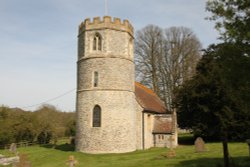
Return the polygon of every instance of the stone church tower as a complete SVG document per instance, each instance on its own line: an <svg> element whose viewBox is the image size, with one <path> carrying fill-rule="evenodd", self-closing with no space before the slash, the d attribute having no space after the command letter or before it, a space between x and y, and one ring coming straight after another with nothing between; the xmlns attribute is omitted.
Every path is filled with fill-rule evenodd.
<svg viewBox="0 0 250 167"><path fill-rule="evenodd" d="M133 46L133 28L127 19L122 22L117 18L113 18L106 16L101 19L97 17L92 20L87 19L79 26L78 45L77 78L77 105L76 103L77 121L76 150L81 152L90 153L113 153L128 152L136 150L136 130L135 93L134 69Z"/></svg>

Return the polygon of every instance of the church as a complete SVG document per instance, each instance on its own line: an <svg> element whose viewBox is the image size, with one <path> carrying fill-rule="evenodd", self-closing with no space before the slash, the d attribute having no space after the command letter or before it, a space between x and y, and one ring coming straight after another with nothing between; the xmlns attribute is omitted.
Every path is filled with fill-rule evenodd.
<svg viewBox="0 0 250 167"><path fill-rule="evenodd" d="M77 118L76 147L76 151L95 154L102 153L120 153L129 152L146 149L153 147L176 147L178 143L177 140L177 127L176 114L168 112L164 104L156 94L152 90L141 84L135 81L134 44L134 36L133 27L128 20L121 21L121 19L108 16L101 18L96 16L93 20L87 19L79 25L78 44L77 77L77 89L76 112Z"/></svg>

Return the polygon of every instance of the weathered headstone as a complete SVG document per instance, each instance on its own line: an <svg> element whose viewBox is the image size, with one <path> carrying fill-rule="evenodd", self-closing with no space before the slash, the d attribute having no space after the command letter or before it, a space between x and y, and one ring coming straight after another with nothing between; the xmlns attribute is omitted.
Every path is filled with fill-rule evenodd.
<svg viewBox="0 0 250 167"><path fill-rule="evenodd" d="M202 152L206 151L205 144L205 143L201 137L198 137L195 141L194 145L195 143L195 152Z"/></svg>
<svg viewBox="0 0 250 167"><path fill-rule="evenodd" d="M17 147L16 143L12 143L10 146L9 151L16 154L17 152Z"/></svg>

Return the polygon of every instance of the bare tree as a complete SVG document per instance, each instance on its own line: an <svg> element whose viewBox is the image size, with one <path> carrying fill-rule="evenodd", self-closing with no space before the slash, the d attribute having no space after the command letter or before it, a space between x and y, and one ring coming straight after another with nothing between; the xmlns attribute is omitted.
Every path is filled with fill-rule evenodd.
<svg viewBox="0 0 250 167"><path fill-rule="evenodd" d="M159 79L158 75L159 71L158 63L161 57L162 53L163 32L161 28L158 27L153 25L149 25L136 33L135 48L135 55L137 80L138 80L145 85L151 87L157 94L161 93L159 91Z"/></svg>
<svg viewBox="0 0 250 167"><path fill-rule="evenodd" d="M174 27L168 28L164 30L158 27L153 25L149 25L136 33L135 46L135 56L136 64L137 80L148 86L154 90L156 94L160 96L165 103L169 111L172 111L171 104L172 106L172 100L174 97L174 90L181 85L184 81L189 79L194 74L196 65L200 57L200 53L201 45L199 41L191 29L183 27Z"/></svg>
<svg viewBox="0 0 250 167"><path fill-rule="evenodd" d="M183 27L173 27L165 29L164 38L165 39L164 46L164 54L162 57L161 64L160 73L162 79L161 82L162 82L161 86L162 92L161 96L165 102L169 110L171 110L172 99L174 98L174 90L178 87L185 81L192 77L195 72L195 68L197 63L200 58L200 53L201 45L199 41L192 31L191 29Z"/></svg>

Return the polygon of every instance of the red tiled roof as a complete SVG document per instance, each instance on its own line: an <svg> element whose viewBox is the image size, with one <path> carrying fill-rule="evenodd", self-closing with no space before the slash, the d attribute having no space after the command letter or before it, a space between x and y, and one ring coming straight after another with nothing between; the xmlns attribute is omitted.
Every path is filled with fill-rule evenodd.
<svg viewBox="0 0 250 167"><path fill-rule="evenodd" d="M173 132L172 120L171 116L166 116L166 115L164 116L160 115L162 116L157 116L156 114L155 118L153 130L153 133L158 134L174 133Z"/></svg>
<svg viewBox="0 0 250 167"><path fill-rule="evenodd" d="M135 84L135 91L136 99L141 106L144 110L145 111L159 113L165 113L167 112L166 108L164 104L160 99L152 90L141 84L137 82Z"/></svg>

